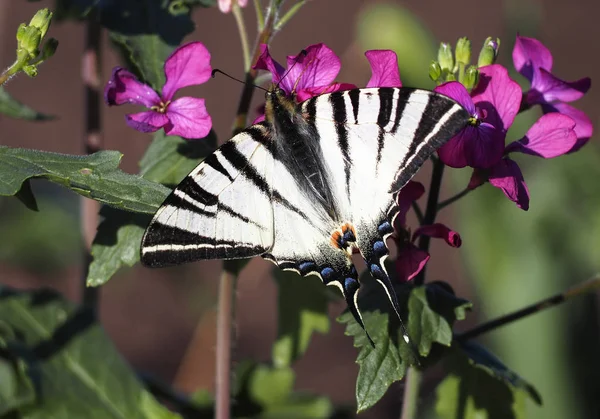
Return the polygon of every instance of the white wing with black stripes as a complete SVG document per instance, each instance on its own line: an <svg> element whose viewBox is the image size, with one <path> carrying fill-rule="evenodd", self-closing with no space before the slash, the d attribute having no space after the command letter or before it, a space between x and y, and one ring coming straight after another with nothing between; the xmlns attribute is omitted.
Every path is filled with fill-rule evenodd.
<svg viewBox="0 0 600 419"><path fill-rule="evenodd" d="M353 251L359 250L376 280L382 285L399 317L399 309L395 294L383 263L389 252L384 241L392 232L393 219L399 214L394 197L435 150L468 124L470 114L453 100L429 91L405 88L374 88L352 90L318 96L298 105L278 90L268 93L266 121L249 128L225 144L203 162L175 189L155 215L143 238L141 252L142 262L148 266L163 266L209 258L245 258L260 254L282 268L296 271L303 275L317 275L328 285L336 286L341 290L355 319L364 327L356 301L359 286L358 273L349 259Z"/></svg>

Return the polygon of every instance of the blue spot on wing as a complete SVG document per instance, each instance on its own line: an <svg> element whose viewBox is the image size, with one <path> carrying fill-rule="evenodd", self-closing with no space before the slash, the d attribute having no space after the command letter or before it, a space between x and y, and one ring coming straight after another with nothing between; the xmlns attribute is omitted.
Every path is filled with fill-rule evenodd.
<svg viewBox="0 0 600 419"><path fill-rule="evenodd" d="M393 232L393 228L392 227L388 221L386 221L379 225L378 229L378 233L382 236L386 234L389 234Z"/></svg>
<svg viewBox="0 0 600 419"><path fill-rule="evenodd" d="M298 267L299 270L303 275L307 273L316 271L317 269L316 263L311 261L307 261L299 264Z"/></svg>

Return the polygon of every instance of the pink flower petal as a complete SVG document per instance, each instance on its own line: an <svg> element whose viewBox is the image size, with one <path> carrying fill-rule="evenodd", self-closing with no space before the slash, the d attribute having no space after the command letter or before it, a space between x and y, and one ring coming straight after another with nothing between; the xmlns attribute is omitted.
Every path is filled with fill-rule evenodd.
<svg viewBox="0 0 600 419"><path fill-rule="evenodd" d="M211 76L210 53L202 43L198 42L191 42L177 48L167 59L164 66L166 81L162 91L162 96L164 101L168 101L172 99L176 91L184 87L201 84L207 81Z"/></svg>
<svg viewBox="0 0 600 419"><path fill-rule="evenodd" d="M451 246L457 248L461 246L462 242L460 235L443 224L439 223L434 223L436 224L421 226L413 233L413 242L418 236L423 235L429 236L435 238L440 238L445 240L447 244Z"/></svg>
<svg viewBox="0 0 600 419"><path fill-rule="evenodd" d="M161 100L157 93L149 86L142 83L130 72L120 67L115 67L110 78L105 87L104 92L105 101L109 106L114 105L121 105L127 103L141 105L150 108L160 104Z"/></svg>
<svg viewBox="0 0 600 419"><path fill-rule="evenodd" d="M154 132L166 125L169 121L165 114L157 112L151 111L145 111L140 113L130 114L126 115L126 123L131 127L141 132L149 133Z"/></svg>
<svg viewBox="0 0 600 419"><path fill-rule="evenodd" d="M539 101L535 103L528 99L529 104L544 102L562 101L567 102L574 101L584 96L591 86L591 82L590 78L583 78L573 82L567 82L560 79L544 69L539 69L539 75L532 84L532 90L539 92L537 96ZM530 96L528 91L528 97Z"/></svg>
<svg viewBox="0 0 600 419"><path fill-rule="evenodd" d="M298 90L296 93L296 98L298 102L302 102L312 97L318 96L322 94L331 93L338 91L351 90L356 88L356 86L352 84L346 83L334 83L328 86L313 87L311 88Z"/></svg>
<svg viewBox="0 0 600 419"><path fill-rule="evenodd" d="M443 163L451 167L460 168L467 166L483 169L491 167L501 159L504 152L504 147L505 133L499 130L487 123L482 123L478 126L468 126L444 145L438 149L438 154Z"/></svg>
<svg viewBox="0 0 600 419"><path fill-rule="evenodd" d="M453 81L451 82L447 82L435 88L434 91L449 97L457 102L461 105L472 115L476 115L476 110L474 102L466 88L462 84L458 82Z"/></svg>
<svg viewBox="0 0 600 419"><path fill-rule="evenodd" d="M289 94L293 91L309 89L314 87L327 86L331 85L334 81L341 68L341 64L339 59L331 49L324 44L321 43L310 46L305 49L307 55L301 54L287 57L287 65L288 73L285 77L280 86L283 89Z"/></svg>
<svg viewBox="0 0 600 419"><path fill-rule="evenodd" d="M423 268L431 256L426 252L409 243L403 249L399 249L399 253L396 262L396 270L398 277L401 282L407 282L414 278Z"/></svg>
<svg viewBox="0 0 600 419"><path fill-rule="evenodd" d="M372 75L366 87L401 87L402 85L400 78L397 55L394 51L388 50L369 50L364 53L367 58L371 67Z"/></svg>
<svg viewBox="0 0 600 419"><path fill-rule="evenodd" d="M489 180L492 185L502 190L505 195L512 201L516 203L517 207L524 210L528 210L530 197L529 196L529 192L520 169L516 162L508 158L503 158L498 164L491 168L490 173Z"/></svg>
<svg viewBox="0 0 600 419"><path fill-rule="evenodd" d="M484 183L488 181L489 170L485 169L474 169L472 173L471 177L467 186L468 189L473 190L484 184Z"/></svg>
<svg viewBox="0 0 600 419"><path fill-rule="evenodd" d="M514 152L520 152L545 158L553 158L564 154L573 148L577 141L577 137L574 130L575 122L571 117L557 113L550 113L544 115L531 127L523 138L517 141L512 143L506 148L505 153Z"/></svg>
<svg viewBox="0 0 600 419"><path fill-rule="evenodd" d="M268 45L264 44L261 44L261 54L258 59L256 63L253 67L255 69L265 70L269 71L272 75L272 82L275 84L280 84L281 78L285 73L285 69L277 62L271 57L269 50Z"/></svg>
<svg viewBox="0 0 600 419"><path fill-rule="evenodd" d="M593 125L589 117L584 112L565 103L557 103L553 104L547 104L541 105L544 113L558 112L572 118L576 123L574 130L578 141L576 143L569 152L570 153L577 151L584 145L586 144L593 134Z"/></svg>
<svg viewBox="0 0 600 419"><path fill-rule="evenodd" d="M533 38L524 37L517 35L515 44L512 55L513 55L513 62L516 69L520 73L531 82L535 77L538 69L541 68L551 72L553 63L553 59L549 50L539 41Z"/></svg>
<svg viewBox="0 0 600 419"><path fill-rule="evenodd" d="M233 1L236 1L234 0L219 0L218 3L219 10L224 13L229 13L231 10ZM247 4L247 0L237 0L237 4L241 7L245 7Z"/></svg>
<svg viewBox="0 0 600 419"><path fill-rule="evenodd" d="M400 190L396 197L396 202L399 208L399 212L394 222L394 226L397 230L406 226L406 216L408 211L411 207L413 202L419 199L425 192L424 186L419 182L413 181L411 180Z"/></svg>
<svg viewBox="0 0 600 419"><path fill-rule="evenodd" d="M205 107L205 100L191 97L182 97L170 103L167 109L167 116L170 122L165 128L165 133L169 135L175 135L190 139L196 139L206 137L210 131L212 126L212 120Z"/></svg>
<svg viewBox="0 0 600 419"><path fill-rule="evenodd" d="M471 94L472 99L476 106L483 121L491 124L498 129L506 131L512 124L516 115L519 110L522 97L522 91L519 85L509 77L507 69L500 65L495 64L480 68L480 81Z"/></svg>

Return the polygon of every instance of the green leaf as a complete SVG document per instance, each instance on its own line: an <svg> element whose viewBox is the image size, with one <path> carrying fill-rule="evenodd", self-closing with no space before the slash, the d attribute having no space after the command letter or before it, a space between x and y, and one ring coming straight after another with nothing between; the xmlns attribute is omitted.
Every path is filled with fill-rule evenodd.
<svg viewBox="0 0 600 419"><path fill-rule="evenodd" d="M0 146L0 195L9 196L14 195L19 191L26 180L41 177L66 187L79 194L114 207L136 212L147 213L154 213L166 197L169 192L168 188L154 182L149 181L137 175L128 174L117 169L122 155L116 151L102 151L86 156L69 155Z"/></svg>
<svg viewBox="0 0 600 419"><path fill-rule="evenodd" d="M435 409L441 419L519 419L527 417L525 409L525 400L528 396L537 403L541 405L541 399L535 388L505 366L493 355L482 346L472 342L457 345L452 351L446 361L450 373L438 386L436 393L437 399Z"/></svg>
<svg viewBox="0 0 600 419"><path fill-rule="evenodd" d="M433 282L420 287L414 288L410 295L408 306L409 314L408 331L410 336L417 346L421 356L428 356L434 342L446 346L450 346L452 341L452 327L455 320L461 320L465 318L466 310L471 308L472 304L466 300L457 298L450 287L446 284L441 282Z"/></svg>
<svg viewBox="0 0 600 419"><path fill-rule="evenodd" d="M142 237L146 227L150 221L150 217L146 215L133 213L104 207L100 212L104 219L100 224L92 245L91 252L93 259L90 265L86 282L88 286L99 286L104 284L123 266L132 266L140 260L140 246Z"/></svg>
<svg viewBox="0 0 600 419"><path fill-rule="evenodd" d="M23 418L32 419L86 418L91 419L119 418L128 419L173 419L181 417L163 407L145 390L129 367L123 360L95 320L91 312L83 308L78 308L63 299L56 292L45 290L28 293L11 291L5 288L0 291L0 318L10 325L17 337L7 343L27 347L39 366L41 388L36 403L19 410Z"/></svg>
<svg viewBox="0 0 600 419"><path fill-rule="evenodd" d="M366 327L375 343L374 349L370 344L365 333L348 311L337 320L347 324L346 334L354 337L354 346L361 349L356 361L360 367L357 380L356 395L358 410L360 412L372 407L385 393L392 383L403 378L408 365L417 364L412 346L405 343L394 312L384 291L367 274L361 277L362 285L358 303L361 309ZM434 342L449 346L452 338L452 325L455 319L464 317L466 308L470 307L470 302L456 298L446 284L432 283L421 287L403 286L396 286L401 311L408 307L408 316L403 315L403 319L407 319L408 331L413 344L422 356L429 356Z"/></svg>
<svg viewBox="0 0 600 419"><path fill-rule="evenodd" d="M142 80L160 92L165 80L163 66L166 59L174 49L183 41L184 37L193 31L194 25L191 19L189 10L185 13L181 13L179 9L169 7L169 2L152 0L121 0L117 2L110 3L102 8L102 24L110 30L111 39L120 46L127 60L132 66L132 70L138 74Z"/></svg>
<svg viewBox="0 0 600 419"><path fill-rule="evenodd" d="M25 362L15 357L11 352L11 348L7 346L7 340L15 338L14 331L4 322L0 321L0 417L21 407L32 404L35 400L35 392L33 383L31 379L27 374L27 366Z"/></svg>
<svg viewBox="0 0 600 419"><path fill-rule="evenodd" d="M14 196L29 209L33 211L39 211L38 205L32 190L31 185L29 180L23 182L21 189Z"/></svg>
<svg viewBox="0 0 600 419"><path fill-rule="evenodd" d="M286 272L277 268L273 272L278 285L278 328L277 339L273 347L273 362L276 367L287 367L303 355L309 344L313 332L328 333L330 325L327 309L328 303L331 299L325 286L320 279L314 276L302 277L294 272Z"/></svg>
<svg viewBox="0 0 600 419"><path fill-rule="evenodd" d="M186 140L180 137L174 136L166 136L163 131L155 133L153 141L146 151L140 162L140 174L145 178L152 181L161 183L174 188L189 173L207 156L215 150L217 141L214 131L211 131L206 138L198 140Z"/></svg>
<svg viewBox="0 0 600 419"><path fill-rule="evenodd" d="M244 362L239 364L235 375L237 379L234 393L236 402L233 408L232 417L236 418L249 417L260 419L324 419L330 417L332 410L331 402L325 398L302 393L293 392L295 376L292 369L288 367L280 368L271 367L250 362Z"/></svg>
<svg viewBox="0 0 600 419"><path fill-rule="evenodd" d="M36 111L16 100L2 87L0 87L0 114L2 114L14 118L36 121L42 121L54 119L53 116L43 114Z"/></svg>

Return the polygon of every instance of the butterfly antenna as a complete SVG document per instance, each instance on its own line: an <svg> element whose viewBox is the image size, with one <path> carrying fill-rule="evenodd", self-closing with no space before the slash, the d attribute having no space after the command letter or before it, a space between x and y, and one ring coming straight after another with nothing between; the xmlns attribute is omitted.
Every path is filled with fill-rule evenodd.
<svg viewBox="0 0 600 419"><path fill-rule="evenodd" d="M266 92L268 92L268 90L262 87L252 83L246 82L248 81L243 81L232 76L224 72L219 69L213 69L211 75L212 78L215 78L216 74L219 73L233 80L246 85L250 85L254 87L262 90Z"/></svg>
<svg viewBox="0 0 600 419"><path fill-rule="evenodd" d="M282 77L281 77L279 82L277 83L276 88L279 88L279 85L282 81L292 70L299 62L300 60L300 55L303 58L307 56L307 51L303 49L297 57L293 64ZM298 78L295 82L293 89L293 92L295 92L297 84L298 84L300 78Z"/></svg>

